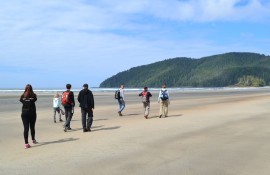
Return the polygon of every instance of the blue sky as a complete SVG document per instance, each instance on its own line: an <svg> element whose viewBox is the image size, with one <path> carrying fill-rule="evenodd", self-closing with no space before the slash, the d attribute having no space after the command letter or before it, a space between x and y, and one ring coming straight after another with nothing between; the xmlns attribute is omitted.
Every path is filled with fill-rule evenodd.
<svg viewBox="0 0 270 175"><path fill-rule="evenodd" d="M32 84L34 88L63 88L66 83L70 83L75 87L81 87L85 82L92 86L98 86L105 79L119 72L137 66L176 57L187 57L196 58L229 52L252 52L270 55L270 1L265 0L131 0L43 0L9 0L0 2L0 73L1 81L0 88L24 88L27 83Z"/></svg>

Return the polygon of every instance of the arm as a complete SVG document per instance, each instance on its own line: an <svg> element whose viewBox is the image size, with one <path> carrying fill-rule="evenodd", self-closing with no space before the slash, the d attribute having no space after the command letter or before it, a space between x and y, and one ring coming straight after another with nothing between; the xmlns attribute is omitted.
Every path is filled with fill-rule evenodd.
<svg viewBox="0 0 270 175"><path fill-rule="evenodd" d="M168 104L170 104L170 99L168 90L167 89L168 100Z"/></svg>
<svg viewBox="0 0 270 175"><path fill-rule="evenodd" d="M78 96L77 99L80 104L81 95L81 91L80 91Z"/></svg>
<svg viewBox="0 0 270 175"><path fill-rule="evenodd" d="M71 97L71 102L73 103L72 106L75 107L75 106L74 93L72 91L70 95Z"/></svg>
<svg viewBox="0 0 270 175"><path fill-rule="evenodd" d="M22 94L19 100L22 104L23 102L23 97Z"/></svg>
<svg viewBox="0 0 270 175"><path fill-rule="evenodd" d="M158 100L158 104L160 101L161 91L159 91Z"/></svg>
<svg viewBox="0 0 270 175"><path fill-rule="evenodd" d="M37 96L38 95L34 94L33 102L36 102L37 100Z"/></svg>
<svg viewBox="0 0 270 175"><path fill-rule="evenodd" d="M141 96L142 96L142 92L138 95Z"/></svg>
<svg viewBox="0 0 270 175"><path fill-rule="evenodd" d="M33 98L27 98L29 100L35 102L37 101L37 97L35 93ZM23 95L21 96L19 101L22 103L23 103L26 98L24 98Z"/></svg>
<svg viewBox="0 0 270 175"><path fill-rule="evenodd" d="M58 103L57 105L60 109L61 107L61 99L62 98L58 97L58 102L57 100Z"/></svg>
<svg viewBox="0 0 270 175"><path fill-rule="evenodd" d="M94 97L91 91L91 98L92 108L93 110L95 106L94 103Z"/></svg>
<svg viewBox="0 0 270 175"><path fill-rule="evenodd" d="M120 89L120 97L124 100L125 100L124 95L124 90L122 89Z"/></svg>

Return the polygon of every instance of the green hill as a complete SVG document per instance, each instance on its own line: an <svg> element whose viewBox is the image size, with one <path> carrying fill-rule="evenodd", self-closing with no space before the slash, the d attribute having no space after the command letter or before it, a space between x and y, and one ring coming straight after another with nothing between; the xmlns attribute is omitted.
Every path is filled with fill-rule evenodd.
<svg viewBox="0 0 270 175"><path fill-rule="evenodd" d="M246 76L251 76L262 79L268 85L270 81L270 56L266 56L261 54L233 52L232 53L228 53L195 59L182 57L168 59L147 65L140 66L132 68L126 71L121 72L107 79L100 84L100 87L118 87L120 83L124 83L126 87L141 87L145 86L154 87L160 87L162 83L166 83L168 87L221 87L234 85L238 83L240 79Z"/></svg>

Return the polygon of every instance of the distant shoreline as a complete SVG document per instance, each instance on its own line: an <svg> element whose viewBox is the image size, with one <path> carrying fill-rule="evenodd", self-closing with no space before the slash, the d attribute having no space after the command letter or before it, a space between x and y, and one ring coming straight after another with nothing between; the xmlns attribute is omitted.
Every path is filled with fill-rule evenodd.
<svg viewBox="0 0 270 175"><path fill-rule="evenodd" d="M270 86L266 86L264 87L218 87L198 88L191 88L193 87L187 88L186 87L180 88L182 87L176 88L166 88L171 92L186 92L213 91L218 91L216 90L223 91L232 91L236 90L236 91L255 90L263 90L267 89L270 90ZM39 89L34 89L34 93L35 92L38 94L53 94L57 92L61 93L62 92L66 90L64 89L55 89L45 88L41 88ZM0 94L21 94L24 90L22 89L0 89ZM119 88L89 88L94 92L113 92ZM126 88L125 91L128 92L138 92L143 90L143 88ZM158 91L161 89L159 88L149 88L150 91ZM82 89L79 89L75 88L77 89L72 89L73 92L78 92Z"/></svg>

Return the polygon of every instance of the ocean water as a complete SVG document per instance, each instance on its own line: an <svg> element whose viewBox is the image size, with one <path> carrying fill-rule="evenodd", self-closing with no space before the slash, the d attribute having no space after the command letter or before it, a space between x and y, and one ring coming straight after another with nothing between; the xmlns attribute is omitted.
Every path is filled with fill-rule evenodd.
<svg viewBox="0 0 270 175"><path fill-rule="evenodd" d="M270 86L265 86L267 87L219 87L199 88L180 88L182 87L176 88L167 88L169 92L195 92L214 91L251 91L270 90ZM40 94L49 94L58 92L60 93L66 90L64 89L55 89L47 88L44 88L40 89L34 89L34 92ZM0 89L0 95L3 94L22 94L24 91L24 89ZM113 92L117 90L117 88L90 88L91 91L96 92ZM139 92L143 90L143 88L125 88L125 91L128 92ZM161 88L149 88L149 91L153 91L152 92L161 90L159 89ZM73 92L78 92L82 89L78 89L74 88L76 89L72 89Z"/></svg>

